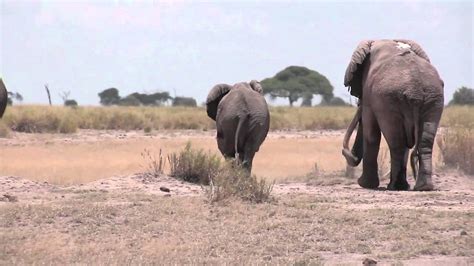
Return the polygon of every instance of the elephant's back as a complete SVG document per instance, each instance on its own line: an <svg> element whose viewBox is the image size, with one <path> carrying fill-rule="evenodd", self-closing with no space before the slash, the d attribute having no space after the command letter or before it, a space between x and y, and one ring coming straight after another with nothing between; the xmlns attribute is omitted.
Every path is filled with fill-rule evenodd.
<svg viewBox="0 0 474 266"><path fill-rule="evenodd" d="M379 52L375 51L371 59L372 64L368 75L373 77L370 86L372 87L373 95L377 97L383 95L411 101L422 101L427 97L442 97L443 93L443 82L439 76L437 71L433 65L425 59L419 56L410 50L401 50L392 46L386 45L388 47L379 47Z"/></svg>
<svg viewBox="0 0 474 266"><path fill-rule="evenodd" d="M252 126L262 126L267 132L269 128L270 116L267 103L263 95L253 90L242 88L243 89L238 88L231 91L220 101L218 115L220 120L231 120L238 119L244 116L246 116Z"/></svg>

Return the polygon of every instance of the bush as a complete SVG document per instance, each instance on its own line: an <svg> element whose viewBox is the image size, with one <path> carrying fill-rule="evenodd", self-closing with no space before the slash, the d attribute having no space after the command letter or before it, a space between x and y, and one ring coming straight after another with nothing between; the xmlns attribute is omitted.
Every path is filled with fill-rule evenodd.
<svg viewBox="0 0 474 266"><path fill-rule="evenodd" d="M218 172L221 164L220 158L214 154L206 153L201 149L193 149L190 142L187 142L185 149L178 154L174 153L168 156L168 158L170 165L170 176L189 182L207 185L209 182L210 178Z"/></svg>
<svg viewBox="0 0 474 266"><path fill-rule="evenodd" d="M263 179L258 180L255 175L249 175L246 170L228 161L215 175L210 175L210 186L205 191L210 202L216 202L231 198L238 198L247 201L258 203L266 202L270 200L270 195L273 188L273 183L269 184Z"/></svg>
<svg viewBox="0 0 474 266"><path fill-rule="evenodd" d="M186 181L205 185L210 184L205 189L206 194L210 202L215 202L234 197L247 201L258 203L268 201L274 184L267 184L265 180L257 180L256 176L249 176L248 172L240 167L231 162L222 163L218 155L207 153L200 149L193 149L189 142L184 149L178 154L175 153L168 156L171 170L170 176Z"/></svg>
<svg viewBox="0 0 474 266"><path fill-rule="evenodd" d="M76 107L78 106L78 104L76 100L70 99L72 100L65 100L64 103L65 106Z"/></svg>
<svg viewBox="0 0 474 266"><path fill-rule="evenodd" d="M474 128L454 127L456 128L449 128L438 137L437 142L441 152L444 162L447 166L451 166L459 168L468 174L474 174Z"/></svg>

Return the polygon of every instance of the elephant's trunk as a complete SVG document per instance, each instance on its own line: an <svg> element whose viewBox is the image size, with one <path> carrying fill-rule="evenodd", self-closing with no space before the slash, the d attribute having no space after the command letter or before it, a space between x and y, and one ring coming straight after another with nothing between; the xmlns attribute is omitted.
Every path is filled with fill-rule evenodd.
<svg viewBox="0 0 474 266"><path fill-rule="evenodd" d="M361 117L362 108L363 107L359 106L355 115L348 128L344 137L343 144L343 148L342 153L345 158L349 166L355 167L356 166L361 162L362 156L359 158L354 155L349 148L349 141L351 136ZM356 142L360 142L361 140L361 136L358 136L359 140L356 140ZM359 145L359 143L355 143L355 145Z"/></svg>
<svg viewBox="0 0 474 266"><path fill-rule="evenodd" d="M5 111L8 101L8 93L2 79L0 77L0 118L2 117Z"/></svg>

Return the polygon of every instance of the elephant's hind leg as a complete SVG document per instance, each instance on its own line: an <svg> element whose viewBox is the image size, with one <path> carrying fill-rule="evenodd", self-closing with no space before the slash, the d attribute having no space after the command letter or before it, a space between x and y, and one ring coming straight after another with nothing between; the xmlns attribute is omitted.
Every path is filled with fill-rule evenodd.
<svg viewBox="0 0 474 266"><path fill-rule="evenodd" d="M358 180L358 184L362 187L372 189L378 188L379 184L378 168L377 159L380 144L381 136L380 130L378 124L370 107L364 105L362 113L363 133L363 171L362 175Z"/></svg>
<svg viewBox="0 0 474 266"><path fill-rule="evenodd" d="M382 132L386 140L390 150L391 165L390 176L390 182L387 187L388 190L408 190L410 186L409 185L406 178L406 169L409 151L408 146L407 137L404 128L405 125L403 116L399 113L391 111L385 110L378 113L379 117L379 124Z"/></svg>

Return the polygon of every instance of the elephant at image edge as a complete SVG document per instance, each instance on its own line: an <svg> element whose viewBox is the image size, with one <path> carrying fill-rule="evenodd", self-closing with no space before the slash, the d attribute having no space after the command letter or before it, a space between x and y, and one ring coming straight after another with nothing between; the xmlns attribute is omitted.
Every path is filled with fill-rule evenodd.
<svg viewBox="0 0 474 266"><path fill-rule="evenodd" d="M0 78L0 118L2 118L4 113L5 112L8 101L8 93L4 84L2 78Z"/></svg>
<svg viewBox="0 0 474 266"><path fill-rule="evenodd" d="M231 158L237 159L250 174L252 167L252 162L255 154L265 139L269 130L270 117L268 107L263 94L263 89L258 81L253 80L249 83L243 82L232 86L225 84L219 84L213 87L208 96L206 103L208 116L216 121L218 148L226 159Z"/></svg>
<svg viewBox="0 0 474 266"><path fill-rule="evenodd" d="M431 64L427 55L417 43L409 40L367 40L360 43L354 52L345 74L344 86L350 87L351 94L360 99L359 107L346 133L343 144L343 153L349 166L356 166L363 160L363 174L358 180L359 185L365 188L377 188L379 183L377 159L382 132L389 147L391 160L390 179L387 189L394 190L409 190L409 185L406 178L406 171L409 149L414 148L409 158L416 182L413 190L426 191L433 190L432 173L432 153L434 140L443 110L444 101L443 90L444 85L436 70ZM357 124L358 128L352 151L348 146L350 137Z"/></svg>

